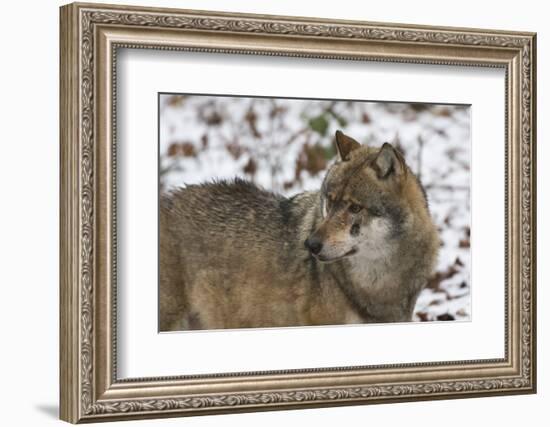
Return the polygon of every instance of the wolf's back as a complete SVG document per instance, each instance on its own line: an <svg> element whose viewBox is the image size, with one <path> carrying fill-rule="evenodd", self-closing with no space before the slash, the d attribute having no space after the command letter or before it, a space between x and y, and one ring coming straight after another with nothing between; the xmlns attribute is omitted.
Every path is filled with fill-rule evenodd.
<svg viewBox="0 0 550 427"><path fill-rule="evenodd" d="M162 196L160 204L161 221L165 222L166 230L189 243L190 235L200 240L220 239L215 243L222 246L225 241L237 240L242 243L257 245L265 241L271 243L275 240L282 239L288 240L290 234L296 238L296 232L300 225L304 211L312 204L307 202L309 198L300 197L289 199L282 196L262 189L247 181L236 179L235 180L188 186Z"/></svg>

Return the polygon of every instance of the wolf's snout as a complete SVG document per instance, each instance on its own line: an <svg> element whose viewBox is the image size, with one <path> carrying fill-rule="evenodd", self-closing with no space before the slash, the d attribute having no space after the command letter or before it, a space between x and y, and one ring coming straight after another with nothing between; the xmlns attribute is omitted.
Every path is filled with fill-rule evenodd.
<svg viewBox="0 0 550 427"><path fill-rule="evenodd" d="M317 237L313 236L314 237L311 236L307 239L306 239L304 243L306 248L313 254L316 255L320 253L322 249L323 245L322 241Z"/></svg>

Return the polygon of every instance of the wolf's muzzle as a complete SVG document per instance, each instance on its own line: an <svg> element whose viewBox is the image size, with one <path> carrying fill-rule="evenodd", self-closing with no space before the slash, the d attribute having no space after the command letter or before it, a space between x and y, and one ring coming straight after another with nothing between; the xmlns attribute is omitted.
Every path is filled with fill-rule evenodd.
<svg viewBox="0 0 550 427"><path fill-rule="evenodd" d="M309 238L305 240L304 244L307 249L313 254L316 255L320 253L322 249L323 245L322 241L317 237L315 236L310 236Z"/></svg>

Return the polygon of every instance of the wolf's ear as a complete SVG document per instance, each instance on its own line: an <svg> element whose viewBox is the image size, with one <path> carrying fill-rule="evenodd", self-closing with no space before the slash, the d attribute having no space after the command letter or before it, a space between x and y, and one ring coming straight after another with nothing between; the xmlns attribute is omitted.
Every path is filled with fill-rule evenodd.
<svg viewBox="0 0 550 427"><path fill-rule="evenodd" d="M406 170L404 160L401 154L390 144L388 142L384 143L379 152L373 165L379 179L384 179L392 175L396 175L398 176L404 174Z"/></svg>
<svg viewBox="0 0 550 427"><path fill-rule="evenodd" d="M354 150L360 148L361 144L352 138L346 135L337 129L335 137L336 146L338 153L340 157L343 161L349 160L349 154Z"/></svg>

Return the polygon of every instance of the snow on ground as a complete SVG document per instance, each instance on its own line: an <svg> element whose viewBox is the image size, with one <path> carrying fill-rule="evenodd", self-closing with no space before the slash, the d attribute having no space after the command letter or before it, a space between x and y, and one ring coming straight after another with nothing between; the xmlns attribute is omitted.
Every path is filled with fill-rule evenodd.
<svg viewBox="0 0 550 427"><path fill-rule="evenodd" d="M436 271L418 299L414 319L420 321L449 320L469 320L471 311L470 284L470 110L464 106L318 100L170 95L162 95L160 99L160 177L163 190L183 185L238 176L251 180L264 187L289 196L305 190L318 190L325 172L335 158L333 135L338 128L363 143L378 146L386 141L394 143L403 153L409 166L420 178L426 190L431 212L441 235L441 247Z"/></svg>

